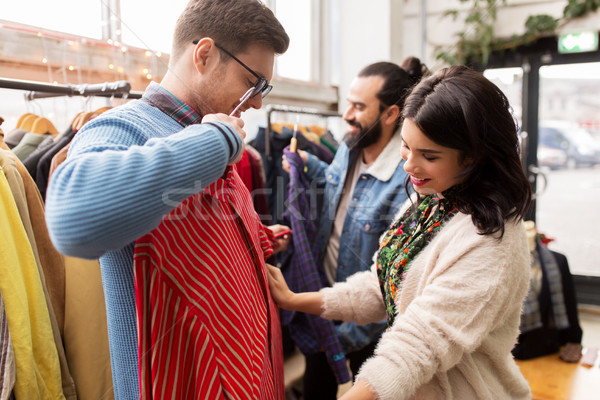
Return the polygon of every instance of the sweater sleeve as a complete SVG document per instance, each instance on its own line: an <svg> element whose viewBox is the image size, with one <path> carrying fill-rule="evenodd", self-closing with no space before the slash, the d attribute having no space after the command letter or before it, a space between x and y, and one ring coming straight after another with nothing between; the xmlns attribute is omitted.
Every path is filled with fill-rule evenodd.
<svg viewBox="0 0 600 400"><path fill-rule="evenodd" d="M517 337L519 310L528 285L528 254L525 237L519 238L523 243L517 244L518 239L507 232L502 243L490 244L495 238L484 239L489 245L476 245L461 254L453 249L444 256L446 265L429 277L422 293L413 299L404 312L396 316L394 324L382 337L373 357L364 363L357 378L366 380L381 400L411 398L419 387L430 381L438 371L445 372L457 365L463 357L479 348L486 339L493 335L495 342L487 351L510 358L510 351Z"/></svg>
<svg viewBox="0 0 600 400"><path fill-rule="evenodd" d="M361 324L365 324L379 321L386 317L384 304L375 270L373 265L372 270L358 272L348 278L345 282L335 283L333 287L324 288L320 290L323 296L323 306L324 312L320 315L326 319L331 319L340 320L348 322L352 321Z"/></svg>
<svg viewBox="0 0 600 400"><path fill-rule="evenodd" d="M50 181L46 206L46 220L53 243L61 253L82 258L97 258L107 251L121 248L158 226L162 218L187 197L202 190L222 175L228 163L235 158L243 146L241 139L229 125L220 122L192 125L167 137L169 131L163 126L150 126L137 122L132 118L109 117L91 121L75 138L67 159L57 168ZM163 137L146 138L157 134L147 133L149 129L164 130Z"/></svg>

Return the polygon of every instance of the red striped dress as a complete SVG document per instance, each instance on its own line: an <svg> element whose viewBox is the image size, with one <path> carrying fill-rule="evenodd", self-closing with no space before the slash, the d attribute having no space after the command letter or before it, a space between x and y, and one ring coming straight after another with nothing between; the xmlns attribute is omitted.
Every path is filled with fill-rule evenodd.
<svg viewBox="0 0 600 400"><path fill-rule="evenodd" d="M267 232L254 211L250 195L234 168L229 167L224 176L199 193L188 198L162 220L156 229L136 241L134 263L138 333L140 384L141 398L172 399L284 399L283 355L278 310L270 295L264 259L273 252Z"/></svg>

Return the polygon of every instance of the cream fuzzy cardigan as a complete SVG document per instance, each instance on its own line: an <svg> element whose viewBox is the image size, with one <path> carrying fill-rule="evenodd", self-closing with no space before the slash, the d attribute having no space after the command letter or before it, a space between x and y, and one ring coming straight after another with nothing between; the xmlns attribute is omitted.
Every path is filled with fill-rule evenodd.
<svg viewBox="0 0 600 400"><path fill-rule="evenodd" d="M373 356L363 364L357 379L367 381L380 400L421 399L467 400L474 399L531 399L528 384L514 362L511 351L516 342L523 300L528 290L530 269L530 255L523 223L506 223L504 237L499 241L496 235L479 235L469 215L459 213L451 219L414 260L404 281L397 305L398 314L393 325L382 337ZM380 320L385 317L385 310L374 266L371 271L358 272L345 282L321 290L324 300L322 318L355 321L362 324Z"/></svg>

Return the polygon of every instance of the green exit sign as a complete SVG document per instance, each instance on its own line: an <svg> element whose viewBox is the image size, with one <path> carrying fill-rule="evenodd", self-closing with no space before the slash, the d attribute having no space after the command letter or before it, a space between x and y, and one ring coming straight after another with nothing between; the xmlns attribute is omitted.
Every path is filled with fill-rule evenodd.
<svg viewBox="0 0 600 400"><path fill-rule="evenodd" d="M558 45L558 49L559 53L572 53L596 51L598 48L598 32L586 31L575 33L563 34L559 36Z"/></svg>

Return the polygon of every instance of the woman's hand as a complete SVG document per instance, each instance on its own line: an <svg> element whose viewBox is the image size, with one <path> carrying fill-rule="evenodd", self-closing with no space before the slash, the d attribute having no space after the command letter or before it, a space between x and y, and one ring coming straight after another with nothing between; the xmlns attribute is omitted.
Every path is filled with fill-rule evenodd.
<svg viewBox="0 0 600 400"><path fill-rule="evenodd" d="M317 315L321 315L323 308L323 298L321 292L309 292L295 293L290 290L279 268L266 264L267 268L270 291L273 298L280 308L288 310L298 311Z"/></svg>
<svg viewBox="0 0 600 400"><path fill-rule="evenodd" d="M340 399L341 400L376 400L377 396L365 380L358 380L352 387L352 388L345 393Z"/></svg>
<svg viewBox="0 0 600 400"><path fill-rule="evenodd" d="M270 290L273 298L280 308L290 310L290 306L293 302L293 298L295 295L289 288L282 274L280 269L276 267L266 263L267 268L267 272Z"/></svg>
<svg viewBox="0 0 600 400"><path fill-rule="evenodd" d="M268 227L273 233L273 238L272 242L273 250L273 254L276 254L287 249L290 241L292 232L290 228L284 225L276 224L277 225L272 225Z"/></svg>

